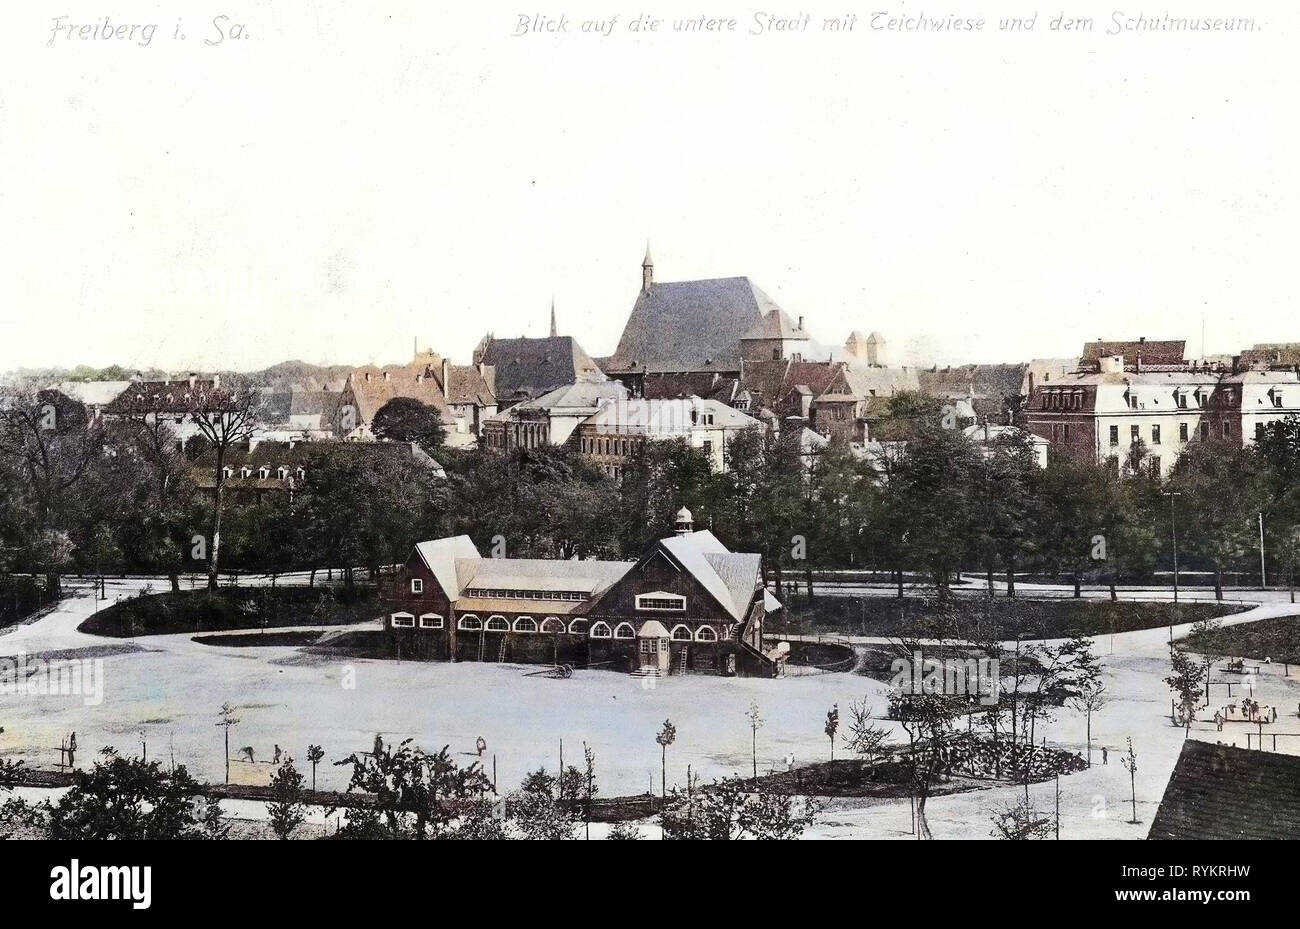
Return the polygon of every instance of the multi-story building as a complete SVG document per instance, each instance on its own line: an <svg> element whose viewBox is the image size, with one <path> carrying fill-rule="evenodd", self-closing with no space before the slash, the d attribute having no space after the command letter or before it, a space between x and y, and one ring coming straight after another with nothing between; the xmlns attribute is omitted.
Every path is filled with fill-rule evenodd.
<svg viewBox="0 0 1300 929"><path fill-rule="evenodd" d="M530 448L548 445L562 445L569 441L580 424L599 411L606 402L628 399L627 389L617 380L579 382L555 389L534 400L521 402L485 420L481 442L485 447L503 450L513 448Z"/></svg>
<svg viewBox="0 0 1300 929"><path fill-rule="evenodd" d="M481 363L469 366L453 365L445 358L430 351L421 353L409 364L392 367L362 367L351 372L336 406L331 403L334 435L344 439L367 440L374 437L370 429L375 414L389 401L398 397L413 398L438 410L446 428L446 443L452 446L464 446L476 443L484 420L497 412L494 368Z"/></svg>
<svg viewBox="0 0 1300 929"><path fill-rule="evenodd" d="M578 427L578 447L581 453L612 477L620 477L627 465L646 441L684 439L690 447L702 450L716 472L726 468L725 450L728 441L744 429L763 428L758 420L722 402L691 397L679 400L657 400L635 399L609 401Z"/></svg>
<svg viewBox="0 0 1300 929"><path fill-rule="evenodd" d="M1115 467L1141 459L1142 466L1166 476L1189 441L1212 440L1243 446L1256 440L1268 423L1300 414L1300 382L1295 369L1181 360L1183 342L1131 343L1090 343L1077 371L1040 384L1030 397L1027 413L1029 431L1051 442L1051 453L1113 461ZM1098 354L1118 347L1135 354Z"/></svg>

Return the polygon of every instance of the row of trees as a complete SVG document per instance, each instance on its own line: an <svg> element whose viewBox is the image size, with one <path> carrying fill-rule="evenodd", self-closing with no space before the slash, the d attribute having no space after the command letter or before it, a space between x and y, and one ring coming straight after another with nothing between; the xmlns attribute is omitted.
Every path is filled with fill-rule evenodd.
<svg viewBox="0 0 1300 929"><path fill-rule="evenodd" d="M223 468L230 454L252 434L255 398L232 384L214 410L195 412L203 436L180 450L167 423L143 417L107 424L89 421L83 408L60 395L16 394L0 397L0 569L45 574L55 586L59 572L144 571L171 574L203 569L213 585L220 566L272 573L344 565L374 569L403 559L413 541L466 532L485 553L539 557L637 557L653 540L672 533L675 511L683 505L734 550L762 552L766 576L780 584L793 571L812 595L816 570L853 567L894 573L926 577L944 601L959 570L1004 577L1013 597L1017 574L1037 572L1082 581L1141 579L1172 565L1174 528L1182 567L1212 572L1220 594L1225 573L1257 569L1260 519L1273 575L1291 578L1300 546L1300 420L1270 426L1258 442L1244 448L1212 440L1191 443L1167 479L1144 468L1141 448L1124 467L1055 455L1039 469L1028 444L1011 436L991 450L946 427L937 403L912 394L894 397L879 431L899 439L869 459L837 441L813 454L799 444L797 431L740 433L726 447L727 470L714 474L702 452L679 442L646 443L615 481L568 448L454 450L442 447L437 411L395 401L376 418L376 432L438 452L446 480L404 457L318 454L293 494L268 494L258 503L228 497ZM208 493L198 494L193 478L198 467L211 471Z"/></svg>

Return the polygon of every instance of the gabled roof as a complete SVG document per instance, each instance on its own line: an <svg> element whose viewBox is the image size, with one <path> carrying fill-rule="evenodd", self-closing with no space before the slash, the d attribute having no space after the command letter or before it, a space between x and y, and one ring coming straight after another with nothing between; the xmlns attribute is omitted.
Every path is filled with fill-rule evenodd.
<svg viewBox="0 0 1300 929"><path fill-rule="evenodd" d="M479 554L468 534L417 543L415 547L426 565L434 575L450 602L454 603L460 598L461 588L458 582L457 559L480 559Z"/></svg>
<svg viewBox="0 0 1300 929"><path fill-rule="evenodd" d="M197 379L192 387L187 379L156 381L134 381L105 406L104 412L119 415L135 413L186 413L193 410L212 411L230 408L234 402L227 392L220 390L220 379L215 378Z"/></svg>
<svg viewBox="0 0 1300 929"><path fill-rule="evenodd" d="M495 406L497 401L492 385L493 370L488 366L481 372L477 366L447 365L447 376L450 386L445 397L442 381L443 375L442 357L431 352L406 365L391 367L368 366L355 369L349 376L348 383L357 401L359 422L368 423L385 404L396 397L414 398L442 412L449 405Z"/></svg>
<svg viewBox="0 0 1300 929"><path fill-rule="evenodd" d="M659 543L679 565L695 578L735 620L743 621L754 593L758 589L760 558L758 554L732 553L707 529L680 536L674 536L663 539Z"/></svg>
<svg viewBox="0 0 1300 929"><path fill-rule="evenodd" d="M468 559L457 559L455 567L459 590L471 588L552 591L581 591L594 596L619 579L633 567L635 562L588 560L491 558L482 559L476 556Z"/></svg>
<svg viewBox="0 0 1300 929"><path fill-rule="evenodd" d="M767 313L741 338L764 340L772 339L793 340L809 340L810 337L804 329L798 327L790 317L783 311L778 308Z"/></svg>
<svg viewBox="0 0 1300 929"><path fill-rule="evenodd" d="M1300 757L1268 751L1251 750L1188 739L1184 745L1151 826L1148 839L1295 839L1300 837Z"/></svg>
<svg viewBox="0 0 1300 929"><path fill-rule="evenodd" d="M626 387L617 381L606 380L602 381L584 381L559 387L535 399L519 403L491 417L487 421L507 421L518 418L520 414L532 410L549 411L580 415L584 410L589 416L609 400L624 400L629 395Z"/></svg>
<svg viewBox="0 0 1300 929"><path fill-rule="evenodd" d="M1126 366L1136 364L1137 355L1141 353L1144 365L1184 365L1186 341L1182 340L1140 341L1097 341L1085 343L1080 361L1084 364L1095 364L1100 358L1117 355L1124 356Z"/></svg>
<svg viewBox="0 0 1300 929"><path fill-rule="evenodd" d="M104 406L113 400L131 385L131 381L64 381L59 383L56 389L69 398L89 406Z"/></svg>
<svg viewBox="0 0 1300 929"><path fill-rule="evenodd" d="M655 283L640 293L609 365L611 370L639 369L649 372L668 371L739 370L739 342L768 313L781 310L779 306L746 276L694 281Z"/></svg>
<svg viewBox="0 0 1300 929"><path fill-rule="evenodd" d="M559 387L581 381L605 381L606 377L596 363L572 336L497 339L489 335L483 339L475 353L475 359L494 367L496 394L503 400L536 398Z"/></svg>
<svg viewBox="0 0 1300 929"><path fill-rule="evenodd" d="M581 424L601 431L611 428L628 433L653 437L672 437L689 434L693 429L742 429L761 426L759 421L721 401L690 398L682 400L650 400L639 398L605 405ZM698 422L699 413L712 413L713 421L708 425Z"/></svg>

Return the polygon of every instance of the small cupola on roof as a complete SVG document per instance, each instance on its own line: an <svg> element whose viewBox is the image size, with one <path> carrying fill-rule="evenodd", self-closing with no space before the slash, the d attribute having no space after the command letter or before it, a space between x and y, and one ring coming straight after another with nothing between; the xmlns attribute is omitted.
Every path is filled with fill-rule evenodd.
<svg viewBox="0 0 1300 929"><path fill-rule="evenodd" d="M682 536L689 535L694 531L693 526L693 516L690 510L683 506L677 513L675 519L675 534Z"/></svg>
<svg viewBox="0 0 1300 929"><path fill-rule="evenodd" d="M649 242L647 242L647 246L642 265L642 293L648 293L653 285L653 273L654 265Z"/></svg>

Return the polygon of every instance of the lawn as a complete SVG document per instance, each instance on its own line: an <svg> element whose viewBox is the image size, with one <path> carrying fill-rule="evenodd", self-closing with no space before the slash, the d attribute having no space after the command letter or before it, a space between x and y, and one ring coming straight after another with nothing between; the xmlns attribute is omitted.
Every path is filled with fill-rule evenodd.
<svg viewBox="0 0 1300 929"><path fill-rule="evenodd" d="M1182 639L1189 649L1196 652L1255 660L1271 659L1274 664L1300 664L1300 617L1282 617L1202 631L1194 631Z"/></svg>

